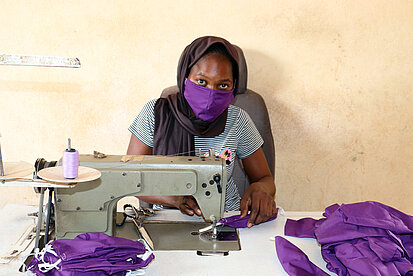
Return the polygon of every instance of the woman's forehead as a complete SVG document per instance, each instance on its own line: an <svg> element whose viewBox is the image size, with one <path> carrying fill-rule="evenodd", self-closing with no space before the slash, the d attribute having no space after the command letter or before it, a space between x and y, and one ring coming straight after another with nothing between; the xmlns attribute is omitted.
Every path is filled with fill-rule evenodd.
<svg viewBox="0 0 413 276"><path fill-rule="evenodd" d="M191 73L195 73L202 72L206 74L209 73L217 73L226 77L228 77L232 78L232 64L231 60L227 57L221 54L217 53L209 53L201 58L191 69Z"/></svg>

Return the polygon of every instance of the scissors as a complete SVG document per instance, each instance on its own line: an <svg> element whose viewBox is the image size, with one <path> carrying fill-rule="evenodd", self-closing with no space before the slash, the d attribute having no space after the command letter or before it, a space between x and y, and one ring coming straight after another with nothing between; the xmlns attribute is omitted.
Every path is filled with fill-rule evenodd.
<svg viewBox="0 0 413 276"><path fill-rule="evenodd" d="M123 208L124 208L123 217L124 215L124 217L121 223L116 226L121 226L125 223L126 219L127 218L131 218L137 228L138 231L140 235L151 249L153 250L154 248L152 240L146 230L143 226L143 223L146 217L152 216L156 214L155 213L154 210L150 209L143 208L139 209L136 208L130 204L125 204Z"/></svg>

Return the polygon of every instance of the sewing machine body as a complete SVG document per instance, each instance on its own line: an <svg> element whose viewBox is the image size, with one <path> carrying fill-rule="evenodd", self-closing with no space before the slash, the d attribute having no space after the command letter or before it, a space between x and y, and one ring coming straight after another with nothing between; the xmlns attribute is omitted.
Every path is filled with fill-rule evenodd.
<svg viewBox="0 0 413 276"><path fill-rule="evenodd" d="M132 156L126 163L121 160L126 156L116 155L110 155L102 159L97 159L92 155L80 155L79 160L81 165L101 170L101 178L85 183L79 183L72 188L67 189L57 188L55 195L56 208L55 215L55 228L56 238L73 238L81 233L90 232L103 232L109 235L115 235L116 229L116 213L117 201L126 196L155 196L192 195L196 200L206 221L214 219L218 220L223 216L225 204L225 195L227 179L225 162L222 158L186 156L182 157L140 156Z"/></svg>

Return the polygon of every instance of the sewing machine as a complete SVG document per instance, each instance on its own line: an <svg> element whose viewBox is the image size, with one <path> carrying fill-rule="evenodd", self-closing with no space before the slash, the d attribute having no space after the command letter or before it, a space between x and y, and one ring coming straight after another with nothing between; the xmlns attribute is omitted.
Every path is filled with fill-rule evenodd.
<svg viewBox="0 0 413 276"><path fill-rule="evenodd" d="M54 161L48 162L41 157L35 162L33 177L22 177L31 173L32 169L24 170L21 176L17 174L25 164L18 163L14 174L6 162L6 173L1 182L1 186L33 186L40 194L38 218L36 233L35 248L39 248L41 232L45 228L43 243L47 243L50 234L56 238L73 238L79 234L87 232L103 232L107 234L135 240L145 238L155 250L196 250L198 254L218 253L226 255L229 251L240 250L240 243L237 229L224 226L216 226L217 221L224 216L226 186L227 181L225 160L218 157L177 156L171 157L155 156L79 155L79 178L72 180L65 179L59 180L62 176L46 178L44 172L51 168L53 172L61 172L60 162ZM178 210L160 210L155 215L136 224L136 220L128 221L122 226L116 226L123 214L117 212L117 204L120 199L127 196L193 196L201 209L204 218L195 218L181 214ZM49 194L45 212L43 216L43 198L48 188ZM87 169L93 175L81 175L80 169ZM206 226L212 226L210 230L203 232ZM43 229L43 217L46 221L46 227ZM54 209L52 202L54 191Z"/></svg>
<svg viewBox="0 0 413 276"><path fill-rule="evenodd" d="M88 232L103 232L107 234L133 239L140 238L136 227L130 222L121 227L116 227L116 220L118 216L116 212L117 201L126 196L160 196L189 195L195 198L201 210L205 221L201 222L164 221L152 220L145 221L144 225L153 241L155 250L196 250L200 252L227 252L231 250L240 250L237 230L226 227L213 229L212 233L216 233L215 237L201 234L196 234L199 229L211 223L214 225L224 215L226 185L227 181L225 160L215 157L176 156L172 157L152 156L130 156L110 155L103 158L97 158L92 155L80 155L79 160L81 166L95 168L101 172L101 177L96 180L78 184L72 188L56 188L55 193L55 232L56 238L72 238L81 233Z"/></svg>

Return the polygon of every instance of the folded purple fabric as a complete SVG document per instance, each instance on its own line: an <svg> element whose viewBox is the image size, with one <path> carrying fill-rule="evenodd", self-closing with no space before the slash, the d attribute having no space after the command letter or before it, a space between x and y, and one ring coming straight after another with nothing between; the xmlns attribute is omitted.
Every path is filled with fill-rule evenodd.
<svg viewBox="0 0 413 276"><path fill-rule="evenodd" d="M276 250L279 260L287 274L293 276L324 276L329 275L326 273L310 261L303 251L290 242L284 238L280 236L275 237Z"/></svg>
<svg viewBox="0 0 413 276"><path fill-rule="evenodd" d="M223 225L229 226L233 228L246 228L248 224L249 215L246 216L241 218L240 215L236 215L229 217L220 219L219 222L222 223L223 223ZM273 217L266 221L267 222L274 220L277 216L277 214L273 216Z"/></svg>
<svg viewBox="0 0 413 276"><path fill-rule="evenodd" d="M125 275L128 270L135 270L145 267L154 259L154 255L146 250L144 245L138 241L134 241L122 238L109 236L103 233L84 233L72 239L60 239L50 242L40 254L36 254L28 266L28 269L37 275L59 275L63 276L76 275L85 275L89 276L96 275Z"/></svg>
<svg viewBox="0 0 413 276"><path fill-rule="evenodd" d="M316 220L312 218L305 218L295 221L296 220L287 219L287 221L285 227L285 235L290 236L299 237L316 238L314 231L318 225L324 221L325 219Z"/></svg>
<svg viewBox="0 0 413 276"><path fill-rule="evenodd" d="M296 221L288 220L285 227L285 234L297 237L315 237L321 245L321 252L329 270L341 276L348 275L413 275L413 217L405 214L393 208L377 202L368 201L350 204L334 205L327 207L324 214L326 218L318 220L307 218Z"/></svg>

